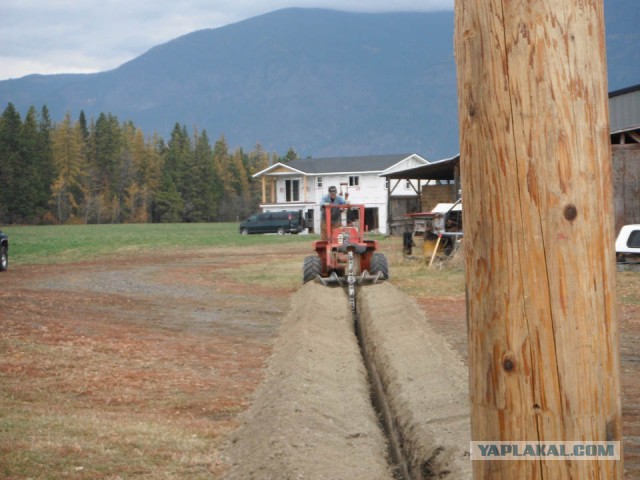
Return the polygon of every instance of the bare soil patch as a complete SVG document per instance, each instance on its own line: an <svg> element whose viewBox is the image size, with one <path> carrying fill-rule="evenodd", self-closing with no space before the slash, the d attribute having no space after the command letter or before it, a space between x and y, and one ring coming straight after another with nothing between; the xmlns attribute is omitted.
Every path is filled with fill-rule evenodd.
<svg viewBox="0 0 640 480"><path fill-rule="evenodd" d="M23 266L14 264L1 275L0 311L0 478L15 479L219 478L228 470L220 448L236 432L257 388L265 377L265 368L282 321L292 309L290 295L298 289L265 283L243 284L230 273L236 269L262 269L263 253L227 249L127 257L57 266ZM625 479L640 477L640 305L624 304L620 308ZM465 298L432 296L426 288L416 298L433 329L447 340L463 361L467 362ZM276 263L308 254L306 244L297 251L273 249L268 259ZM354 442L361 438L352 432L345 435Z"/></svg>
<svg viewBox="0 0 640 480"><path fill-rule="evenodd" d="M216 455L217 444L238 426L238 414L247 408L249 397L262 379L265 358L269 356L281 317L287 309L290 290L257 286L249 290L221 272L259 261L261 257L210 252L141 256L57 266L16 266L2 275L3 288L0 292L0 413L0 478L116 478L127 474L145 478L211 478L224 470Z"/></svg>

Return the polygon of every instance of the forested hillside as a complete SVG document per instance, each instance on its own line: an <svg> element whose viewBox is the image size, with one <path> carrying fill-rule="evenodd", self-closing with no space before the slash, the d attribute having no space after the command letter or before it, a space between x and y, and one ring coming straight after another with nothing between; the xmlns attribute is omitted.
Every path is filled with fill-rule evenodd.
<svg viewBox="0 0 640 480"><path fill-rule="evenodd" d="M206 131L188 131L186 127L176 124L168 142L157 135L147 138L131 121L121 122L112 114L100 114L94 122L87 122L84 112L75 120L68 113L62 121L53 124L46 106L39 112L31 106L23 121L13 105L9 104L0 118L0 224L178 222L189 222L233 220L246 215L258 206L260 189L250 176L276 161L289 161L297 156L291 149L283 159L264 151L259 144L249 154L238 148L231 152L223 135L212 146Z"/></svg>

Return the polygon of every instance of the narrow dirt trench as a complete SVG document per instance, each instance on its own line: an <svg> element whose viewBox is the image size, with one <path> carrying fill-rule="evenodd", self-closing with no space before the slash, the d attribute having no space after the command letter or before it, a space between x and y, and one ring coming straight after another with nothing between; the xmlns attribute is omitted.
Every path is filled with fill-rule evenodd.
<svg viewBox="0 0 640 480"><path fill-rule="evenodd" d="M381 413L398 476L407 480L458 479L471 478L471 467L468 453L470 438L469 411L467 390L468 374L464 364L446 341L432 330L418 307L412 300L388 282L361 288L358 293L357 310L357 331L363 354L363 359L370 374L374 405L382 406Z"/></svg>
<svg viewBox="0 0 640 480"><path fill-rule="evenodd" d="M358 292L357 318L353 318L347 297L342 290L309 283L292 295L290 310L283 320L264 381L257 391L240 427L225 450L229 467L225 479L395 479L470 478L468 407L466 403L466 370L460 360L443 339L430 330L416 305L388 283L360 288Z"/></svg>
<svg viewBox="0 0 640 480"><path fill-rule="evenodd" d="M388 449L388 459L394 478L398 480L410 480L409 463L406 458L401 438L396 426L386 393L379 374L368 350L364 335L362 333L363 328L360 324L359 316L356 309L354 313L354 332L358 340L362 356L367 372L368 382L370 387L371 403L377 415L386 438Z"/></svg>

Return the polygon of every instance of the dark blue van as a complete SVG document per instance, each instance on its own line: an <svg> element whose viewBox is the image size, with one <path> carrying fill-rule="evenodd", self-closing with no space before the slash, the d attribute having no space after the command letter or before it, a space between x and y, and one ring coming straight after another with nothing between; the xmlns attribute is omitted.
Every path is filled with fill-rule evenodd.
<svg viewBox="0 0 640 480"><path fill-rule="evenodd" d="M281 235L287 233L299 233L305 229L305 223L302 209L298 211L287 211L259 213L252 215L245 221L240 223L239 230L241 234L268 233L276 233Z"/></svg>

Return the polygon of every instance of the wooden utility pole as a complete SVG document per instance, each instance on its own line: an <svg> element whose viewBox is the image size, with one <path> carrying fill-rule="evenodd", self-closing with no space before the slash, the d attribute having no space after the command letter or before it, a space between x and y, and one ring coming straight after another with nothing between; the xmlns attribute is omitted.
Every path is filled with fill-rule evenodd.
<svg viewBox="0 0 640 480"><path fill-rule="evenodd" d="M606 71L603 0L455 0L455 49L457 62L468 311L472 440L482 441L621 441L621 419L618 340L616 309L611 164ZM474 479L621 479L622 461L541 460L531 461L473 461Z"/></svg>

